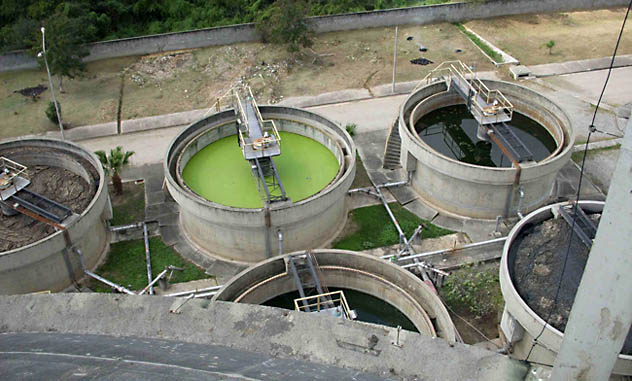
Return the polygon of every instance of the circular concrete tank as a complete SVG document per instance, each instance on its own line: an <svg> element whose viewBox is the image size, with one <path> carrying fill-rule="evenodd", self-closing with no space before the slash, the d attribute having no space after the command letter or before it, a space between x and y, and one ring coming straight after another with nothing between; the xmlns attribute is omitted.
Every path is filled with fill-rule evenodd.
<svg viewBox="0 0 632 381"><path fill-rule="evenodd" d="M185 182L182 175L184 169L193 156L212 143L235 134L236 128L235 113L231 110L217 113L190 125L173 140L167 151L164 167L167 188L180 207L180 225L187 238L204 252L229 260L251 263L266 259L266 239L269 243L271 255L278 253L278 232L282 232L284 252L325 246L343 226L346 218L345 196L354 178L356 149L352 139L345 130L333 122L317 114L295 108L274 106L259 106L263 119L274 120L279 131L297 134L311 139L321 144L335 157L338 169L332 180L316 193L304 199L276 205L272 203L268 217L265 208L234 207L211 201L194 192ZM207 173L211 178L214 173Z"/></svg>
<svg viewBox="0 0 632 381"><path fill-rule="evenodd" d="M455 329L448 312L434 291L411 273L395 265L376 257L351 251L331 249L318 249L311 252L320 266L322 282L330 288L352 289L382 300L394 307L406 316L420 333L435 337L441 337L451 342L455 342ZM255 304L261 304L280 295L297 290L294 278L287 266L287 261L290 255L303 254L298 252L272 258L255 265L236 275L214 296L213 301L228 301Z"/></svg>
<svg viewBox="0 0 632 381"><path fill-rule="evenodd" d="M22 240L11 249L0 253L0 294L28 293L47 290L59 291L72 285L73 281L81 279L83 274L79 259L71 250L67 250L68 244L82 252L86 266L90 269L95 268L108 247L109 239L107 220L111 215L103 169L98 159L91 153L79 146L67 141L39 138L24 138L0 143L0 155L26 166L38 170L45 167L80 178L87 194L82 210L73 210L74 215L64 220L65 231L58 229L38 230L38 236L34 235L33 230L39 227L46 228L44 222L36 222L29 217L20 214L4 218L16 220L6 222L12 226L28 226L31 237ZM72 193L77 189L59 189L63 183L54 183L52 178L43 179L55 193L49 197L63 203L60 199L76 197ZM21 235L22 227L10 231L17 237Z"/></svg>
<svg viewBox="0 0 632 381"><path fill-rule="evenodd" d="M518 251L511 250L516 241L526 229L533 227L553 218L553 210L560 206L569 204L565 202L543 207L531 213L517 223L508 236L503 251L500 268L500 282L505 304L501 325L504 334L513 347L513 356L521 360L526 358L536 337L541 334L529 358L530 361L551 365L554 363L556 355L562 345L563 333L550 324L543 330L545 322L523 298L519 293L513 270ZM614 373L628 375L632 374L632 356L620 354L614 369ZM601 213L605 203L600 201L580 201L579 205L586 214ZM550 290L550 299L553 301L555 290ZM570 262L567 266L567 272L574 268ZM547 249L552 245L548 244ZM579 275L583 272L583 267Z"/></svg>
<svg viewBox="0 0 632 381"><path fill-rule="evenodd" d="M569 160L574 139L570 122L563 110L553 102L535 91L508 82L485 80L485 84L491 89L500 90L514 105L515 111L535 121L545 128L555 141L557 148L546 158L537 162L522 162L520 172L515 168L499 168L470 164L453 159L439 153L423 141L415 130L415 123L425 115L445 107L464 104L463 99L453 90L448 91L445 82L436 82L422 87L409 96L400 109L398 127L402 143L401 160L405 169L412 172L412 186L426 202L438 210L459 216L486 219L493 219L500 215L507 217L517 216L518 208L525 214L545 204L553 194L555 181L558 172ZM523 195L522 203L520 199L521 190Z"/></svg>

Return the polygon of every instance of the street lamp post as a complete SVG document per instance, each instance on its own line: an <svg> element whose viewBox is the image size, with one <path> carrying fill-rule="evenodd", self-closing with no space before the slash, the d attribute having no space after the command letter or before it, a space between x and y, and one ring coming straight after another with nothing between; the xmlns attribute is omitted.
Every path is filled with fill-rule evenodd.
<svg viewBox="0 0 632 381"><path fill-rule="evenodd" d="M45 28L43 27L41 28L42 36L42 43L43 51L37 54L39 58L43 56L47 73L53 101L58 121L62 139L65 140L64 131L61 115L59 109L58 104L55 97L54 86L52 82L51 76L49 68L47 61L45 43Z"/></svg>

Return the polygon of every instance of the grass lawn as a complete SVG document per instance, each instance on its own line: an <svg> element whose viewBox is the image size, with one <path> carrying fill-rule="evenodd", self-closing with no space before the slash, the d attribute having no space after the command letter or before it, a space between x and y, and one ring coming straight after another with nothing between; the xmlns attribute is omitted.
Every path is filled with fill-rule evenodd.
<svg viewBox="0 0 632 381"><path fill-rule="evenodd" d="M375 205L356 209L350 212L350 221L347 223L354 224L356 228L344 237L334 243L333 247L337 249L344 249L358 251L397 244L399 243L399 236L385 209L382 205ZM454 233L454 231L438 227L425 220L422 219L405 209L398 203L391 203L389 205L400 225L407 237L410 237L419 224L423 223L426 227L423 230L422 238L432 238Z"/></svg>
<svg viewBox="0 0 632 381"><path fill-rule="evenodd" d="M113 217L110 221L111 226L130 224L142 221L144 220L145 212L145 204L144 185L143 183L128 182L123 184L123 194L119 195L114 194L113 186L108 187L111 199L113 211Z"/></svg>
<svg viewBox="0 0 632 381"><path fill-rule="evenodd" d="M96 273L118 284L133 290L142 290L148 283L143 239L113 243L105 263L97 269ZM204 270L183 259L180 255L164 244L159 237L150 238L149 244L151 256L152 273L154 277L170 265L186 269L182 271L174 271L171 283L185 282L213 277L206 274ZM111 292L111 287L92 279L87 283L88 287L97 292Z"/></svg>

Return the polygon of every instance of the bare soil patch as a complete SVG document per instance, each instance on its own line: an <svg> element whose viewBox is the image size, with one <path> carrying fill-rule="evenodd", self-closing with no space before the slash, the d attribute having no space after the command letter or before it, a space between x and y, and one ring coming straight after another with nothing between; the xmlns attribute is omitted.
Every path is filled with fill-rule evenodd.
<svg viewBox="0 0 632 381"><path fill-rule="evenodd" d="M612 55L625 14L625 9L621 8L616 9L589 11L543 14L531 14L470 21L464 24L469 28L509 54L520 60L522 64L529 65L604 57ZM629 27L625 29L617 54L632 54L632 31ZM551 40L556 43L551 52L543 45Z"/></svg>

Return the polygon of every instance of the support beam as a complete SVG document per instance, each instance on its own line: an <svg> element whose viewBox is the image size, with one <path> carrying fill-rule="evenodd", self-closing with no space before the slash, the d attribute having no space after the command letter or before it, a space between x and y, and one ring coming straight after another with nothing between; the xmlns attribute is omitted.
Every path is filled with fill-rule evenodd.
<svg viewBox="0 0 632 381"><path fill-rule="evenodd" d="M555 362L551 380L605 380L609 378L632 323L632 260L632 195L632 121L629 121L623 143L599 226L575 299L565 331L563 342Z"/></svg>

